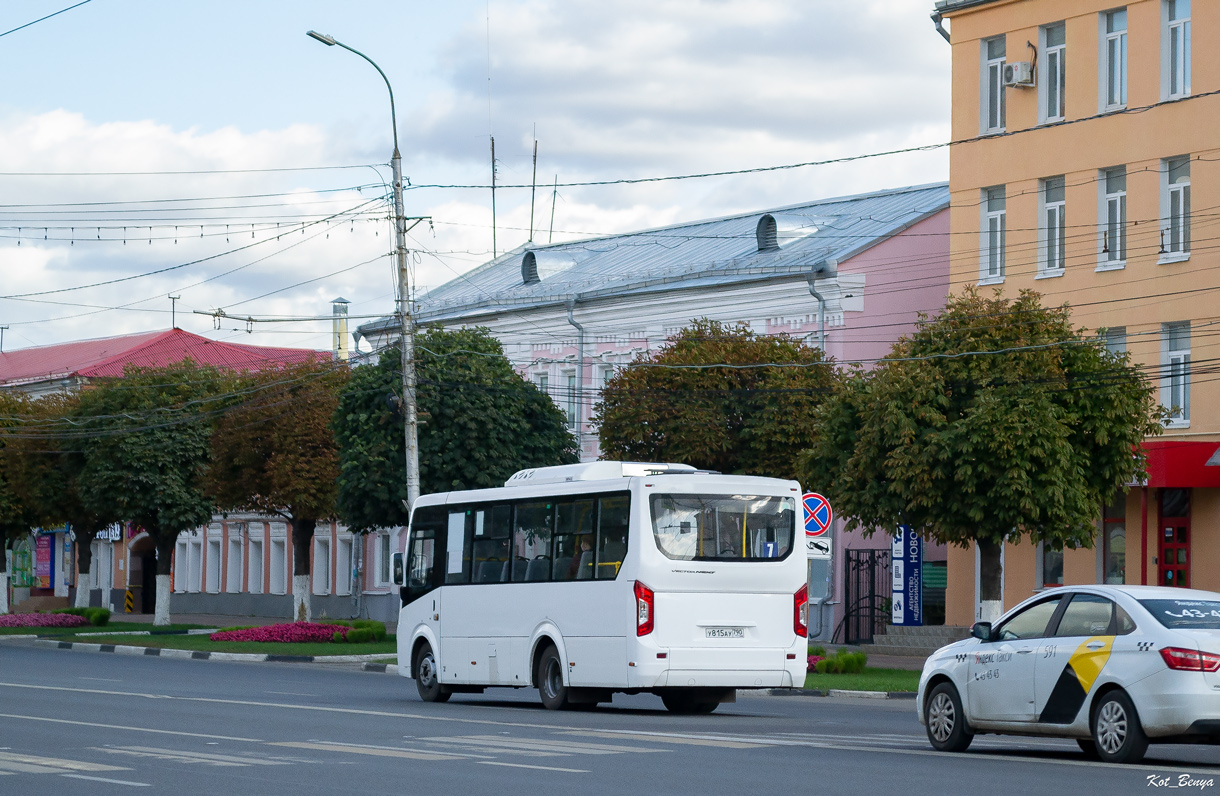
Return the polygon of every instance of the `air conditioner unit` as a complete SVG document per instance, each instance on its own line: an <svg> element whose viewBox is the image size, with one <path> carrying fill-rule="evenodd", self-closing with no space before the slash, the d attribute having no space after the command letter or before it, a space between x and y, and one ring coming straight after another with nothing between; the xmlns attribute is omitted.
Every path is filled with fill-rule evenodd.
<svg viewBox="0 0 1220 796"><path fill-rule="evenodd" d="M1035 85L1034 71L1030 62L1012 62L1004 65L1003 76L1003 82L1006 87L1031 87Z"/></svg>

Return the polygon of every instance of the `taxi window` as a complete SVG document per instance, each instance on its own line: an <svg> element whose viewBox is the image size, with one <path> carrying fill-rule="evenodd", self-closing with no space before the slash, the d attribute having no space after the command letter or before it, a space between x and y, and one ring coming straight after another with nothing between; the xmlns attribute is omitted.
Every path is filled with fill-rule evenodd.
<svg viewBox="0 0 1220 796"><path fill-rule="evenodd" d="M1014 616L1001 626L997 635L998 640L1012 640L1043 637L1046 629L1060 602L1060 598L1056 597L1033 605Z"/></svg>
<svg viewBox="0 0 1220 796"><path fill-rule="evenodd" d="M1140 601L1141 605L1163 626L1173 629L1202 629L1215 630L1220 629L1220 601L1180 599L1153 599Z"/></svg>
<svg viewBox="0 0 1220 796"><path fill-rule="evenodd" d="M1110 635L1115 606L1110 600L1100 596L1089 594L1075 594L1061 616L1055 636L1060 637Z"/></svg>
<svg viewBox="0 0 1220 796"><path fill-rule="evenodd" d="M1116 617L1116 626L1115 635L1126 635L1136 631L1136 625L1134 621L1126 611L1121 606L1115 605Z"/></svg>

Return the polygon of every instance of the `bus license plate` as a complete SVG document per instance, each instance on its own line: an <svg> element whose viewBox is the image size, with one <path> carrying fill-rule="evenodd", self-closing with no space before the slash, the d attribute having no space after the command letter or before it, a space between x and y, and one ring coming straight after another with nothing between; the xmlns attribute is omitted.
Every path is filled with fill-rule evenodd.
<svg viewBox="0 0 1220 796"><path fill-rule="evenodd" d="M706 627L706 638L744 638L744 627Z"/></svg>

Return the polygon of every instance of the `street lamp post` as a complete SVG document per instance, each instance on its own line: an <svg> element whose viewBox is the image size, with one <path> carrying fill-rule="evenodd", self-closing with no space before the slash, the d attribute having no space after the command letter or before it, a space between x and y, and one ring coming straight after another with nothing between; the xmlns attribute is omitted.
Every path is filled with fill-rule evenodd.
<svg viewBox="0 0 1220 796"><path fill-rule="evenodd" d="M420 494L415 364L414 359L414 330L410 312L407 264L406 232L400 152L398 145L394 99L391 84L382 69L368 56L330 36L310 30L308 36L329 46L339 46L361 57L373 66L384 80L389 92L394 145L391 163L394 197L397 272L398 276L398 313L401 325L401 356L403 405L405 425L406 471L408 511L413 507Z"/></svg>

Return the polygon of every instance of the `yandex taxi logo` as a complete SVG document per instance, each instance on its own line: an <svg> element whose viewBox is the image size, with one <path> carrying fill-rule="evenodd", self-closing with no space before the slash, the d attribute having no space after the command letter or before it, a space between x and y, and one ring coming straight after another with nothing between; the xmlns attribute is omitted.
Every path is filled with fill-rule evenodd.
<svg viewBox="0 0 1220 796"><path fill-rule="evenodd" d="M1084 641L1068 659L1039 717L1039 722L1057 724L1069 724L1074 722L1089 692L1110 658L1115 636L1095 636Z"/></svg>

